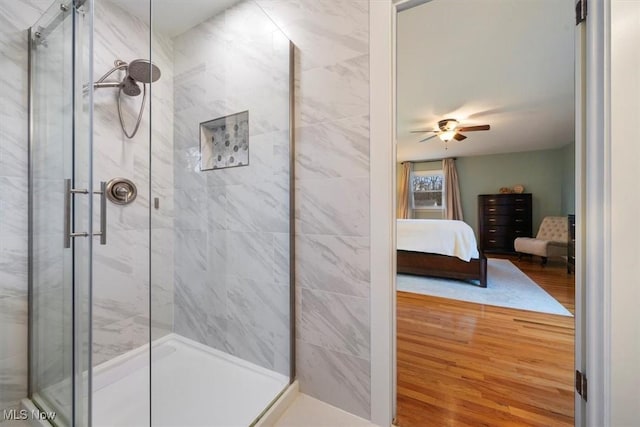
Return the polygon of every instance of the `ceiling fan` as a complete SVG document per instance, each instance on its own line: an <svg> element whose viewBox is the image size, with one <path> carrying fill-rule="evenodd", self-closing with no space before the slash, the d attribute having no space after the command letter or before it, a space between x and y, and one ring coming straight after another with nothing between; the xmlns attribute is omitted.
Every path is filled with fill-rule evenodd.
<svg viewBox="0 0 640 427"><path fill-rule="evenodd" d="M459 121L452 119L443 119L438 122L438 130L422 130L412 131L412 133L419 133L432 132L436 134L419 141L420 142L424 142L436 137L437 135L444 143L448 142L452 139L459 141L461 141L468 138L460 132L466 132L490 130L490 125L466 126L459 127Z"/></svg>

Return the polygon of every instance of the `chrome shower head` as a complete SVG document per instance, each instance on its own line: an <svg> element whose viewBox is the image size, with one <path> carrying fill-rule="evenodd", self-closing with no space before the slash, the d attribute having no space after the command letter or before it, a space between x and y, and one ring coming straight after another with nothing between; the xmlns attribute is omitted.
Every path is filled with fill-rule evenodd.
<svg viewBox="0 0 640 427"><path fill-rule="evenodd" d="M142 92L142 91L136 80L129 76L126 76L122 83L122 92L129 96L139 96Z"/></svg>
<svg viewBox="0 0 640 427"><path fill-rule="evenodd" d="M136 81L141 83L148 84L155 82L161 77L161 73L159 68L149 60L145 59L137 59L132 61L128 65L128 76L132 78Z"/></svg>

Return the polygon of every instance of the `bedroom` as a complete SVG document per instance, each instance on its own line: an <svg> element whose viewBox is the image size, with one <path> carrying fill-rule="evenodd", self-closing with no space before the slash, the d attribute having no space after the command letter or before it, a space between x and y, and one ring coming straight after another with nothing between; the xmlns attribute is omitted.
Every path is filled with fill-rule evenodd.
<svg viewBox="0 0 640 427"><path fill-rule="evenodd" d="M397 25L397 217L398 261L397 296L398 395L397 420L400 426L418 425L426 421L454 419L476 424L491 416L518 423L543 420L549 425L573 425L574 275L569 273L570 217L575 211L574 48L573 3L548 0L520 2L509 0L456 1L434 0L414 3L399 13ZM541 240L521 240L516 245L524 254L520 260L514 244L515 237L534 238L542 230ZM440 236L450 227L458 228L458 240ZM440 40L447 33L447 46L438 45L434 40ZM446 226L444 219L463 220ZM552 229L553 237L543 235Z"/></svg>

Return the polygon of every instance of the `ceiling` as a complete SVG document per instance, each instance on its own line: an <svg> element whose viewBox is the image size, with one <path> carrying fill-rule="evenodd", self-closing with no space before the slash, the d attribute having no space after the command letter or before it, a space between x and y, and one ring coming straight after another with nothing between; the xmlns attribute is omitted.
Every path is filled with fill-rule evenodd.
<svg viewBox="0 0 640 427"><path fill-rule="evenodd" d="M421 160L557 148L574 141L574 21L572 0L433 0L399 13L398 18L397 129L398 161ZM417 142L430 134L411 134L411 130L436 129L438 119L455 118L463 125L491 124L491 130L466 133L467 139L461 142L453 141L445 145L438 137L424 143Z"/></svg>
<svg viewBox="0 0 640 427"><path fill-rule="evenodd" d="M214 16L234 4L241 0L153 0L152 8L154 29L171 37L178 35ZM148 23L150 14L150 0L109 0L113 3L137 17Z"/></svg>

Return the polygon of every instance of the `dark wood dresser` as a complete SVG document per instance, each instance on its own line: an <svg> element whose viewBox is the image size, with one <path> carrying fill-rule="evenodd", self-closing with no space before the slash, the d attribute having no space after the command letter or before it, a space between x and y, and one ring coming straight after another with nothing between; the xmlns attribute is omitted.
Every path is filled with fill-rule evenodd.
<svg viewBox="0 0 640 427"><path fill-rule="evenodd" d="M569 239L567 249L567 272L570 274L575 272L575 219L575 215L571 214L568 215L569 235Z"/></svg>
<svg viewBox="0 0 640 427"><path fill-rule="evenodd" d="M522 194L495 194L478 196L479 243L481 251L487 252L514 253L514 240L518 237L532 237L532 196L529 192Z"/></svg>

